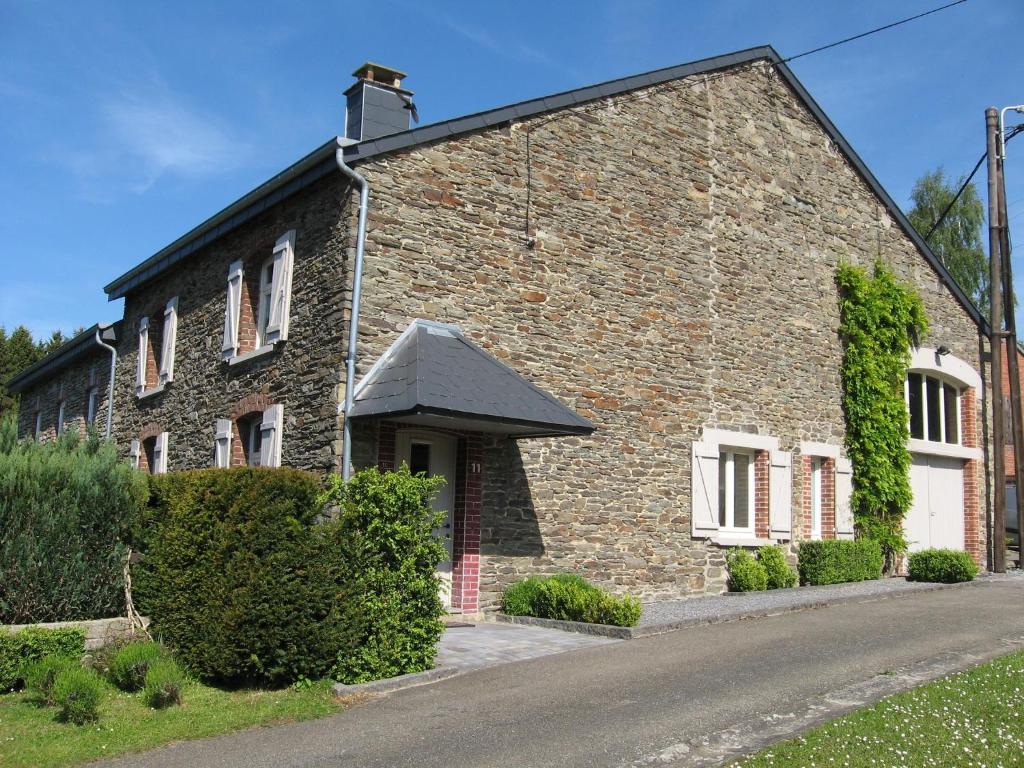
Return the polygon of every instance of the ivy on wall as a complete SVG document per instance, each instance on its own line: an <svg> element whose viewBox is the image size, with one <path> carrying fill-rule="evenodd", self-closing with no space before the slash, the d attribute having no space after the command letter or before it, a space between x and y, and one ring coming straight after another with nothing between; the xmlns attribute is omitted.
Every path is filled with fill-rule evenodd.
<svg viewBox="0 0 1024 768"><path fill-rule="evenodd" d="M837 276L840 298L840 334L844 344L844 355L841 370L847 451L853 466L854 487L851 503L859 536L876 540L882 545L887 573L894 569L897 557L907 549L902 522L913 501L909 480L910 455L907 448L909 430L904 395L904 383L910 361L910 346L927 332L927 321L922 302L914 290L900 283L894 274L881 262L876 262L872 271L845 264L839 266Z"/></svg>

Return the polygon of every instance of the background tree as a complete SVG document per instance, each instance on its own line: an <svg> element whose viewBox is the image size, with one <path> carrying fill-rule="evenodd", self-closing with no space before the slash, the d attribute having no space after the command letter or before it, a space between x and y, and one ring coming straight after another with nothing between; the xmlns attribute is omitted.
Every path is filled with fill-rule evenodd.
<svg viewBox="0 0 1024 768"><path fill-rule="evenodd" d="M989 267L982 240L982 229L985 219L984 207L973 182L968 184L943 221L928 238L928 244L971 299L986 317L989 311ZM941 167L917 179L911 195L913 206L907 218L924 238L953 199L963 180L951 181Z"/></svg>
<svg viewBox="0 0 1024 768"><path fill-rule="evenodd" d="M25 326L19 326L9 335L4 327L0 326L0 421L5 415L17 413L18 396L6 390L6 383L18 373L55 350L69 339L59 330L52 333L50 338L36 342L31 333ZM85 329L75 330L76 335Z"/></svg>

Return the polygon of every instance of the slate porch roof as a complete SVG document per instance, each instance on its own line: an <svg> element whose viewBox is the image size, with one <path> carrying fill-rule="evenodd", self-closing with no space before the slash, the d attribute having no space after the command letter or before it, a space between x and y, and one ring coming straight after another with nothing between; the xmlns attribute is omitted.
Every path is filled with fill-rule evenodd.
<svg viewBox="0 0 1024 768"><path fill-rule="evenodd" d="M593 424L467 339L457 326L416 319L410 325L356 386L350 419L377 418L400 419L409 423L500 433L520 437L590 434L596 428Z"/></svg>

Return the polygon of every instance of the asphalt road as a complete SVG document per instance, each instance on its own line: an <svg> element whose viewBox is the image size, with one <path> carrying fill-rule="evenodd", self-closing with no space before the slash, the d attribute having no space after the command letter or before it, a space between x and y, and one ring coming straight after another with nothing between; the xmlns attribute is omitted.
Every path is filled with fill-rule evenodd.
<svg viewBox="0 0 1024 768"><path fill-rule="evenodd" d="M1011 649L1006 643L1024 640L1024 579L1013 579L703 627L500 666L368 701L330 718L184 743L106 764L149 767L222 766L257 767L330 766L449 768L457 766L606 766L671 764L680 753L675 745L749 721L779 719L807 707L807 703L892 670L940 658L977 660Z"/></svg>

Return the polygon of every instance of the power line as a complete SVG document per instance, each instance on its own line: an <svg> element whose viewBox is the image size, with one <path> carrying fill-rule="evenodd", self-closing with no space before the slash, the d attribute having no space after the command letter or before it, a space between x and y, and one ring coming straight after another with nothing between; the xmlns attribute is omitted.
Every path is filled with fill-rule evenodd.
<svg viewBox="0 0 1024 768"><path fill-rule="evenodd" d="M978 161L971 172L964 181L950 202L943 211L924 237L924 241L926 244L934 233L943 222L948 214L965 190L987 157L987 152L982 154ZM1024 131L1024 125L1018 125L1007 131L1004 142L1008 142L1020 133Z"/></svg>
<svg viewBox="0 0 1024 768"><path fill-rule="evenodd" d="M833 48L865 37L883 31L893 28L967 2L967 0L955 0L955 1L922 13L844 39L783 59L781 63L786 63L809 55Z"/></svg>

